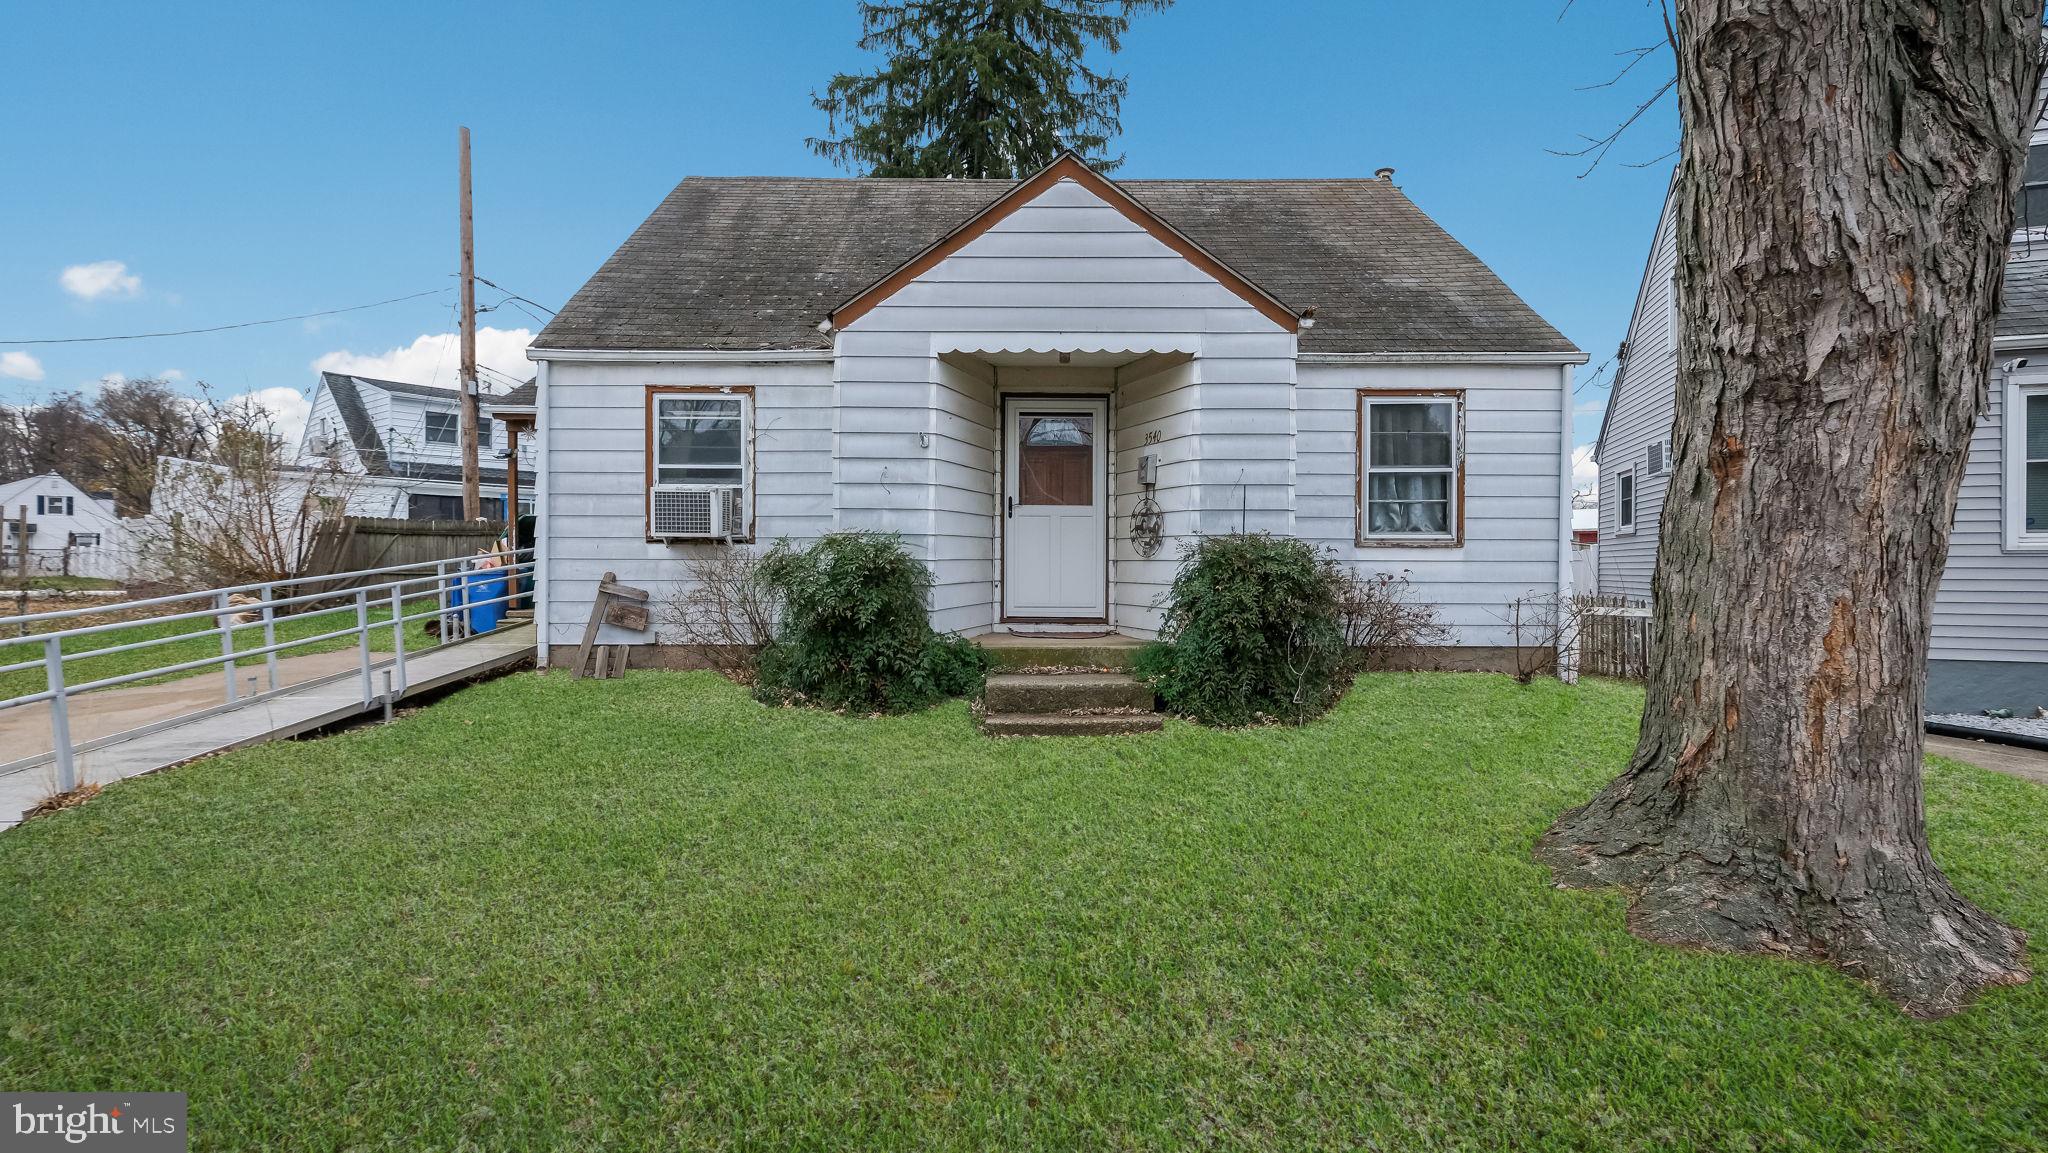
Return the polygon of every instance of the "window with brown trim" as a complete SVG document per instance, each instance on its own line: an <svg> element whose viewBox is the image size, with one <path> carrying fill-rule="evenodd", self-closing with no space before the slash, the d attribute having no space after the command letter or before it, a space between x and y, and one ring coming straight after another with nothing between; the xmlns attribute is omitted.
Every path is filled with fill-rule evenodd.
<svg viewBox="0 0 2048 1153"><path fill-rule="evenodd" d="M753 404L755 391L749 386L648 386L646 393L646 470L648 538L675 540L702 539L743 541L752 539L754 511Z"/></svg>
<svg viewBox="0 0 2048 1153"><path fill-rule="evenodd" d="M1362 390L1359 395L1359 544L1364 545L1450 545L1462 542L1463 464L1463 395L1459 392L1399 392Z"/></svg>

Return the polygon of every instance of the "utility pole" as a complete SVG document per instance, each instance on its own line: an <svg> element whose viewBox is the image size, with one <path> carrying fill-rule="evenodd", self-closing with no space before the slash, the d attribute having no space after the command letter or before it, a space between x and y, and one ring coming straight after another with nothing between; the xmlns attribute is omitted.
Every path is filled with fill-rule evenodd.
<svg viewBox="0 0 2048 1153"><path fill-rule="evenodd" d="M478 434L479 415L476 356L474 250L471 193L470 137L468 127L459 127L460 153L459 165L461 378L460 387L460 444L462 457L463 513L465 520L474 521L481 517L479 485Z"/></svg>

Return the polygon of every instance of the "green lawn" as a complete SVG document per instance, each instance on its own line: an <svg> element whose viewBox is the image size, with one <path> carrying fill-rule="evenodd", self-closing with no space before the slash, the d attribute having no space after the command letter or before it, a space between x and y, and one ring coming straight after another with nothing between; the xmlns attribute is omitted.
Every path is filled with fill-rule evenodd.
<svg viewBox="0 0 2048 1153"><path fill-rule="evenodd" d="M1650 947L1626 935L1618 896L1554 890L1526 850L1557 809L1585 798L1626 760L1641 693L1613 683L1519 685L1478 675L1370 675L1327 720L1298 730L1209 731L1174 722L1154 737L995 742L977 736L964 703L905 718L862 719L764 707L710 675L636 672L617 682L522 674L468 690L391 725L245 751L114 786L91 803L0 836L0 1083L12 1089L177 1089L191 1094L194 1149L958 1148L2039 1149L2048 1133L2048 980L1996 992L1949 1021L1915 1023L1829 968ZM2048 941L2048 789L1939 761L1928 777L1935 854L1967 895Z"/></svg>
<svg viewBox="0 0 2048 1153"><path fill-rule="evenodd" d="M67 684L81 684L99 679L220 655L221 638L216 634L107 655L63 662ZM202 632L218 627L212 616L165 622L146 622L116 630L67 638L62 642L66 653L82 653L143 640ZM352 607L279 617L275 625L276 642L314 637L354 625L356 610ZM0 674L0 700L42 691L47 683L41 667ZM280 659L351 647L359 643L352 634L279 651ZM31 642L0 644L0 665L41 658L41 645ZM238 651L266 645L261 624L235 628L235 644ZM425 633L425 618L406 624L408 651L417 651L432 643ZM149 683L201 675L221 676L219 664L136 682ZM391 651L394 641L391 628L372 631L373 651ZM432 597L407 604L408 616L433 608ZM390 621L389 605L370 608L371 621ZM237 666L258 667L266 663L264 655L240 658ZM195 606L179 605L164 611L188 611ZM76 622L66 622L63 627L76 627Z"/></svg>

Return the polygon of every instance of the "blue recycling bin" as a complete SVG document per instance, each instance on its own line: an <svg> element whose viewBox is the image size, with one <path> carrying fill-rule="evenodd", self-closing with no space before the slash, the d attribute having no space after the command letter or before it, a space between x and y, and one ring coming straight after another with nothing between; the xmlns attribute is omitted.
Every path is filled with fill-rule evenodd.
<svg viewBox="0 0 2048 1153"><path fill-rule="evenodd" d="M479 633L496 629L505 612L506 578L501 570L484 569L464 572L459 588L459 598L467 607L469 631Z"/></svg>

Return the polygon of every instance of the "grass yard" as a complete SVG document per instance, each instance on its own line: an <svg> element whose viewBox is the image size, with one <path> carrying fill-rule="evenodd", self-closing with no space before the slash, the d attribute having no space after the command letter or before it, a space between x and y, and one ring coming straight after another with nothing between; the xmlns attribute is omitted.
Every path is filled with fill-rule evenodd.
<svg viewBox="0 0 2048 1153"><path fill-rule="evenodd" d="M74 684L221 655L221 639L217 633L109 655L64 661L66 683ZM165 622L149 621L107 632L66 638L63 643L65 653L84 653L149 639L205 632L218 626L210 616ZM356 609L350 607L279 617L275 623L276 642L309 638L354 626ZM0 700L45 690L47 682L41 667L0 674ZM279 651L280 659L352 647L358 643L352 634ZM11 664L42 657L42 648L31 637L27 642L0 643L0 664ZM234 629L236 650L261 648L266 644L261 623ZM425 634L425 618L406 623L407 651L417 651L433 643ZM135 682L152 683L201 675L221 676L219 664ZM391 628L372 631L371 642L373 651L390 652L395 644ZM407 602L407 616L430 610L436 603L429 597ZM369 608L371 622L391 620L388 604ZM263 654L237 659L239 667L258 667L266 662ZM175 605L158 611L181 612L204 606L196 603ZM65 629L100 622L96 619L60 621Z"/></svg>
<svg viewBox="0 0 2048 1153"><path fill-rule="evenodd" d="M87 805L0 835L0 1084L16 1089L167 1089L190 1093L194 1149L950 1148L2035 1149L2048 1142L2048 974L1939 1023L1917 1023L1821 966L1653 948L1626 935L1618 896L1554 891L1526 848L1557 810L1588 796L1626 760L1641 692L1614 683L1519 685L1480 675L1370 675L1326 720L1298 730L1210 731L1172 722L1156 737L997 742L980 738L961 702L918 716L869 720L763 707L711 675L634 672L622 682L522 674L468 690L391 725L245 751L115 786ZM1965 894L2048 942L2048 789L1939 761L1928 776L1935 853Z"/></svg>

